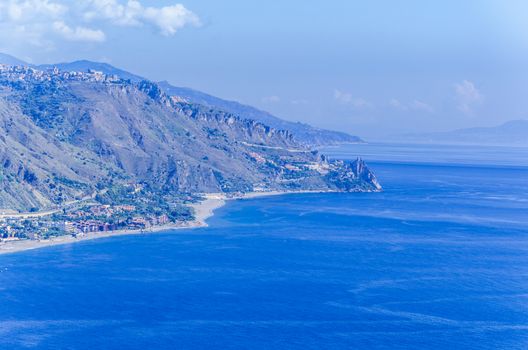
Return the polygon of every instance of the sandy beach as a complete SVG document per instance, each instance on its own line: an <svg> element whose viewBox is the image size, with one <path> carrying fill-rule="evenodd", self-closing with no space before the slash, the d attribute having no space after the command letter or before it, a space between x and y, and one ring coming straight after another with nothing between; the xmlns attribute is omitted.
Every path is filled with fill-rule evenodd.
<svg viewBox="0 0 528 350"><path fill-rule="evenodd" d="M319 191L293 191L289 192L272 191L268 192L253 192L231 196L221 193L203 194L204 200L197 203L191 204L195 212L195 220L190 222L172 224L152 227L145 230L120 230L104 232L89 233L82 236L75 237L67 235L45 240L16 240L4 242L0 242L0 255L58 245L69 244L113 236L148 234L184 229L189 229L203 227L207 226L206 220L214 215L215 210L225 205L226 201L254 198L259 197L299 193L321 192Z"/></svg>
<svg viewBox="0 0 528 350"><path fill-rule="evenodd" d="M214 210L224 205L226 199L223 194L204 194L205 200L191 205L195 211L195 220L190 222L180 223L173 223L166 225L153 227L143 230L119 230L113 231L88 233L81 236L75 237L67 235L45 240L16 240L4 242L0 242L0 255L52 246L75 243L85 241L102 238L109 237L126 235L153 234L161 232L182 229L189 229L207 226L205 221L214 214Z"/></svg>

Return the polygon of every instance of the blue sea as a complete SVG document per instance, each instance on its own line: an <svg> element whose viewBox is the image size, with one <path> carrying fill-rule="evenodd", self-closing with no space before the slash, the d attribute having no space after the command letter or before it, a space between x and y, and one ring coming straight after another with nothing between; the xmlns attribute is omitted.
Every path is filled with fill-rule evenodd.
<svg viewBox="0 0 528 350"><path fill-rule="evenodd" d="M528 349L528 149L440 146L387 145L375 144L330 148L325 151L334 157L351 158L361 154L385 188L383 193L337 194L298 194L234 201L217 211L208 228L151 235L116 237L0 256L0 349L457 349Z"/></svg>

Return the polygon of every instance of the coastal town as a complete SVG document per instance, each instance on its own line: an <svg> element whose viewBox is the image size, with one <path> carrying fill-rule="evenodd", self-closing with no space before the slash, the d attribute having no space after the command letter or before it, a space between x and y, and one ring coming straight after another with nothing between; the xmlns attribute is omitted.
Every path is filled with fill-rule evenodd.
<svg viewBox="0 0 528 350"><path fill-rule="evenodd" d="M28 214L24 215L1 215L0 220L0 239L4 241L25 240L38 240L47 239L58 236L68 235L79 237L89 233L107 232L121 230L147 230L153 227L166 225L170 223L183 223L193 216L171 220L167 214L156 215L155 213L145 215L138 212L138 208L133 205L93 205L66 212L57 212L46 216Z"/></svg>
<svg viewBox="0 0 528 350"><path fill-rule="evenodd" d="M187 225L196 219L194 207L204 199L199 195L182 194L176 195L151 190L140 184L131 183L124 186L112 186L73 201L49 208L40 210L36 208L24 211L0 209L0 243L24 240L40 241L62 236L70 236L76 238L81 238L86 235L105 234L117 231L133 231L144 232L169 225L174 227Z"/></svg>
<svg viewBox="0 0 528 350"><path fill-rule="evenodd" d="M62 214L55 214L41 217L28 215L27 217L8 217L0 218L0 235L3 240L34 239L45 239L55 236L65 235L69 234L73 236L81 236L88 233L113 231L118 230L143 230L148 229L154 226L164 225L169 223L169 218L166 214L145 216L135 215L136 207L132 205L119 205L115 206L105 205L97 205Z"/></svg>
<svg viewBox="0 0 528 350"><path fill-rule="evenodd" d="M160 211L160 207L153 206L151 201L146 201L151 205L146 212L144 205L138 199L135 204L101 204L91 200L66 208L42 212L18 213L4 209L0 209L0 254L11 253L50 246L77 242L118 235L137 234L145 234L168 230L203 227L207 226L206 220L213 215L213 212L231 200L300 193L318 193L321 191L255 191L247 193L215 193L188 195L185 200L166 212Z"/></svg>
<svg viewBox="0 0 528 350"><path fill-rule="evenodd" d="M167 214L168 222L164 224L166 215L138 215L137 207L128 204L111 206L103 205L94 205L93 208L96 213L101 210L113 217L128 217L124 224L121 219L112 221L109 217L98 216L101 219L89 219L86 217L94 214L80 214L81 219L76 221L76 213L69 218L74 221L54 222L50 220L52 214L48 212L43 213L6 214L6 210L0 209L0 226L5 234L8 226L12 226L5 238L0 238L0 255L52 246L74 243L114 236L139 234L143 235L154 234L158 232L195 228L207 226L206 220L213 215L214 211L225 204L226 200L266 195L279 194L275 192L247 194L241 197L226 195L220 193L204 194L198 201L189 202L184 213L192 213L187 218L183 216L176 219Z"/></svg>

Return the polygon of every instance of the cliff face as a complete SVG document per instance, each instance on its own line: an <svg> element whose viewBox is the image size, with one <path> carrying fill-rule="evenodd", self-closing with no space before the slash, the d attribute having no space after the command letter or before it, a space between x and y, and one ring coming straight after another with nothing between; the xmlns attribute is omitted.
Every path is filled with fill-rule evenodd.
<svg viewBox="0 0 528 350"><path fill-rule="evenodd" d="M50 207L87 196L108 186L117 184L142 183L161 193L252 191L256 189L277 190L297 189L358 191L380 189L374 177L361 161L355 165L329 161L323 156L300 145L291 132L275 129L255 120L246 119L214 108L185 102L166 94L158 85L145 81L134 83L97 72L87 73L63 72L56 69L44 71L25 67L0 66L0 208L22 209Z"/></svg>
<svg viewBox="0 0 528 350"><path fill-rule="evenodd" d="M352 135L342 132L317 128L303 123L295 122L290 122L279 118L269 113L250 106L233 101L224 100L214 96L198 91L192 89L172 86L167 82L159 82L160 86L171 96L175 96L190 103L198 104L223 110L233 114L256 120L276 129L285 130L290 131L297 142L304 145L309 146L334 145L348 143L365 143L362 139L357 136Z"/></svg>

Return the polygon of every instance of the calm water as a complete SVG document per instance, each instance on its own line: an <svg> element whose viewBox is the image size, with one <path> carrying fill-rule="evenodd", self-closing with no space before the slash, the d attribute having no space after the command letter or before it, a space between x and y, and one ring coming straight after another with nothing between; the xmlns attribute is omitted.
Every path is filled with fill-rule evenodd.
<svg viewBox="0 0 528 350"><path fill-rule="evenodd" d="M0 349L439 349L528 349L528 173L526 149L460 149L400 147L373 145L328 150L335 155L346 157L363 153L384 186L385 193L355 194L291 195L233 202L218 211L207 229L146 236L118 237L0 257Z"/></svg>

